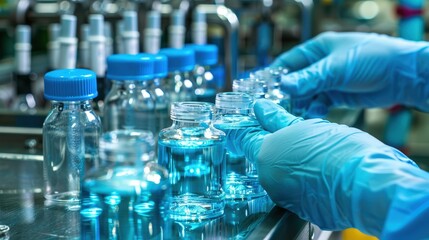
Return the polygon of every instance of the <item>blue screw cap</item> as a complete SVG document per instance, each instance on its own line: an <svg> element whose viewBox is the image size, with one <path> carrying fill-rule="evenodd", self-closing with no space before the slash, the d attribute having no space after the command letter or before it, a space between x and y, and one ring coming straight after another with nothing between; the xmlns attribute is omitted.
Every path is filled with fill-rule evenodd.
<svg viewBox="0 0 429 240"><path fill-rule="evenodd" d="M189 48L194 50L195 52L195 63L202 66L208 66L215 65L218 61L218 48L216 45L210 44L205 44L201 45L195 44L188 44L184 46L186 47L184 48Z"/></svg>
<svg viewBox="0 0 429 240"><path fill-rule="evenodd" d="M159 55L160 54L167 56L168 62L168 71L171 72L177 71L184 72L193 70L195 66L195 51L190 48L174 49L176 48L164 48L159 51Z"/></svg>
<svg viewBox="0 0 429 240"><path fill-rule="evenodd" d="M107 57L107 72L106 77L111 80L118 80L122 81L127 80L137 80L141 81L153 79L154 67L154 62L153 57L149 54L139 54L135 55L127 54L115 54Z"/></svg>
<svg viewBox="0 0 429 240"><path fill-rule="evenodd" d="M87 100L95 98L98 94L97 89L97 82L96 75L93 71L85 69L62 69L51 71L45 74L44 79L44 95L47 100L66 101L80 101Z"/></svg>
<svg viewBox="0 0 429 240"><path fill-rule="evenodd" d="M168 74L168 60L166 56L165 55L157 54L155 55L154 56L154 77L157 78L163 78L167 76Z"/></svg>

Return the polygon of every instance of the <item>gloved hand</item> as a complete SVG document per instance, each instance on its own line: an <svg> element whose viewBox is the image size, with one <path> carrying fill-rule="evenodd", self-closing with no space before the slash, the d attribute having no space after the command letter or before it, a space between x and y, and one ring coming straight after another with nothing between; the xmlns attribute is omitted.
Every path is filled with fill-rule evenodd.
<svg viewBox="0 0 429 240"><path fill-rule="evenodd" d="M356 108L387 107L398 104L414 107L424 111L429 111L429 43L409 41L384 35L364 33L343 33L327 32L319 35L313 39L294 48L280 56L272 63L271 67L285 67L290 69L292 73L285 75L282 80L282 87L284 91L291 94L292 98L298 99L298 105L303 105L308 108L308 116L324 116L331 106Z"/></svg>
<svg viewBox="0 0 429 240"><path fill-rule="evenodd" d="M243 150L247 158L256 163L260 182L274 202L324 229L337 230L354 227L366 233L386 239L418 239L429 236L429 229L426 222L429 217L429 174L416 166L414 162L397 150L384 144L368 134L356 129L319 119L303 120L288 113L280 107L268 100L258 100L254 107L255 114L262 127L227 132L227 144L238 150Z"/></svg>

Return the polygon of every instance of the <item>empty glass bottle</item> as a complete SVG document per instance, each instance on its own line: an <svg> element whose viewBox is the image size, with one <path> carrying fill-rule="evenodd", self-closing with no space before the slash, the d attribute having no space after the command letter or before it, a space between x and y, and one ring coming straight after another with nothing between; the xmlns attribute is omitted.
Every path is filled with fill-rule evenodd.
<svg viewBox="0 0 429 240"><path fill-rule="evenodd" d="M164 55L158 54L153 56L154 62L154 78L152 83L151 88L152 93L155 98L155 108L156 124L155 137L157 137L160 131L165 128L171 126L171 121L169 113L170 97L166 87L165 77L167 76L168 72L168 66L167 57Z"/></svg>
<svg viewBox="0 0 429 240"><path fill-rule="evenodd" d="M165 55L168 60L168 70L169 74L166 80L167 89L170 96L170 101L173 102L188 101L192 101L196 100L195 89L195 84L193 78L192 71L195 66L195 52L191 49L185 48L179 49L169 48L165 48L160 50L159 54Z"/></svg>
<svg viewBox="0 0 429 240"><path fill-rule="evenodd" d="M158 163L168 169L172 188L172 199L170 205L170 216L176 220L199 220L213 218L220 216L224 213L224 194L222 188L223 182L225 178L225 165L224 156L225 134L221 131L213 127L211 122L213 111L213 105L208 103L198 102L176 102L172 104L171 115L173 122L172 126L161 131L158 140Z"/></svg>
<svg viewBox="0 0 429 240"><path fill-rule="evenodd" d="M225 160L226 162L226 181L223 188L227 199L250 199L266 195L266 193L258 181L258 177L255 164L246 159L243 152L238 152L227 148ZM246 93L236 92L225 92L216 94L215 117L213 123L215 127L225 132L259 126L258 122L252 113L252 97Z"/></svg>
<svg viewBox="0 0 429 240"><path fill-rule="evenodd" d="M103 124L105 132L120 129L134 129L147 130L155 133L156 118L155 117L155 99L149 88L149 81L153 79L154 62L152 56L147 54L132 55L126 54L116 54L107 57L107 78L112 81L112 87L106 97L104 104Z"/></svg>
<svg viewBox="0 0 429 240"><path fill-rule="evenodd" d="M93 110L91 103L93 98L97 96L96 74L93 71L82 69L65 69L63 70L56 70L46 73L44 79L44 95L46 99L52 101L52 107L43 125L44 184L44 194L45 198L54 204L64 205L72 209L79 208L80 194L80 182L85 170L96 164L98 156L98 146L99 136L101 132L101 122L99 118Z"/></svg>
<svg viewBox="0 0 429 240"><path fill-rule="evenodd" d="M267 94L268 91L267 84L264 80L253 78L241 78L243 79L239 79L233 80L233 84L232 88L233 92L241 92L249 94L252 98L252 102L256 99L265 98Z"/></svg>
<svg viewBox="0 0 429 240"><path fill-rule="evenodd" d="M210 67L216 64L218 60L218 49L216 45L206 44L202 45L192 44L187 44L186 47L194 50L195 54L195 61L196 65L193 71L193 76L195 84L196 84L195 91L197 101L201 101L214 103L217 91L216 80L215 82L214 76L210 69Z"/></svg>
<svg viewBox="0 0 429 240"><path fill-rule="evenodd" d="M284 108L288 111L291 111L291 99L290 95L281 90L280 86L281 84L281 76L288 73L285 68L266 68L261 70L256 71L250 74L251 78L257 79L266 82L267 88L267 93L265 98L269 99L278 104Z"/></svg>

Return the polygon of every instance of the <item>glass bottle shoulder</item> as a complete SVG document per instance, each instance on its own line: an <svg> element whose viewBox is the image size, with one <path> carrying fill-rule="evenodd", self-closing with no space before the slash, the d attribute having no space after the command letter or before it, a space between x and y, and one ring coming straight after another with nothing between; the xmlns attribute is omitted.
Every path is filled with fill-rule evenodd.
<svg viewBox="0 0 429 240"><path fill-rule="evenodd" d="M125 81L121 83L115 83L111 90L106 97L105 101L105 105L107 109L111 106L118 106L123 107L132 105L136 108L143 108L148 109L154 108L155 102L155 97L149 87L141 82L137 81Z"/></svg>
<svg viewBox="0 0 429 240"><path fill-rule="evenodd" d="M62 126L71 125L76 122L81 126L88 127L92 126L97 128L101 126L101 121L99 117L92 108L90 102L84 102L82 103L74 103L70 104L66 103L58 103L54 104L51 110L46 118L44 122L44 128L48 126L54 126L58 127Z"/></svg>

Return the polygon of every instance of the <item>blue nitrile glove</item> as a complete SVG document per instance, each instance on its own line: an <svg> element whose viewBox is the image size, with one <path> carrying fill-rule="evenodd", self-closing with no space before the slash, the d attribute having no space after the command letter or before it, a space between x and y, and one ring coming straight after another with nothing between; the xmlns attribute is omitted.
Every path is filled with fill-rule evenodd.
<svg viewBox="0 0 429 240"><path fill-rule="evenodd" d="M343 33L327 32L319 35L313 39L300 45L281 55L272 63L272 67L282 66L290 69L293 73L283 76L282 85L284 91L290 93L292 97L308 105L308 115L322 116L327 113L328 107L350 107L354 108L387 107L398 104L414 107L424 111L429 111L429 43L411 41L372 33Z"/></svg>
<svg viewBox="0 0 429 240"><path fill-rule="evenodd" d="M319 119L303 120L288 113L280 107L268 100L258 100L254 107L255 114L262 127L228 132L228 144L244 151L247 158L255 162L261 183L273 201L280 206L288 209L304 219L316 224L324 229L339 230L351 227L357 228L366 233L385 239L429 239L428 221L429 217L429 173L418 168L415 163L399 151L382 143L370 135L357 129Z"/></svg>

